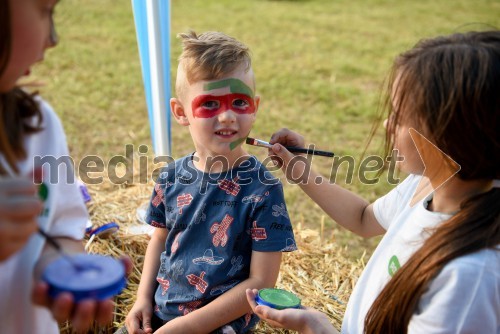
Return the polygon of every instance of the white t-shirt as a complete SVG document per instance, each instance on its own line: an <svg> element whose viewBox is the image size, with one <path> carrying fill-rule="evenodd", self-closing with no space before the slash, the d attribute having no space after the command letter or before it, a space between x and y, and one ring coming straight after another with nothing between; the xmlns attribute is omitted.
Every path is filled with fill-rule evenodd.
<svg viewBox="0 0 500 334"><path fill-rule="evenodd" d="M33 269L45 243L43 238L37 234L32 236L25 248L4 261L0 263L0 333L7 333L31 334L36 333L45 334L60 333L57 324L47 309L34 306L31 300L33 281ZM58 171L54 163L44 163L43 168L44 177L51 175L55 177L52 181L44 179L46 187L44 206L43 210L38 220L39 226L50 235L58 237L67 237L80 240L83 236L88 215L80 190L75 182L68 182L66 174L74 175L73 166L60 164ZM34 157L38 156L69 157L65 136L61 123L52 109L47 103L39 99L43 117L43 130L32 135L27 136L24 142L27 153L27 159L17 164L21 175L29 175L33 169Z"/></svg>
<svg viewBox="0 0 500 334"><path fill-rule="evenodd" d="M458 258L448 263L432 282L420 299L418 306L409 323L408 333L500 333L500 252L493 250L481 250L481 251ZM377 221L387 231L368 263L357 283L349 301L342 326L342 333L363 333L365 317L373 302L396 270L405 263L408 259L423 243L430 234L425 229L434 227L444 220L449 219L449 215L428 211L426 207L429 198L423 200L410 207L409 203L420 180L420 176L410 175L397 187L374 203L374 211Z"/></svg>

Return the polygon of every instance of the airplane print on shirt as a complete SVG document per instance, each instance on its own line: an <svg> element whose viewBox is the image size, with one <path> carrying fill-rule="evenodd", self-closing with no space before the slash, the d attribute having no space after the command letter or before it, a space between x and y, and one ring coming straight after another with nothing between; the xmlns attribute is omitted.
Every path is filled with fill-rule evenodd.
<svg viewBox="0 0 500 334"><path fill-rule="evenodd" d="M281 203L281 205L273 205L272 208L273 210L272 215L276 217L279 217L280 215L288 219L289 219L288 213L287 211L284 203Z"/></svg>
<svg viewBox="0 0 500 334"><path fill-rule="evenodd" d="M177 198L177 206L179 209L179 214L182 214L182 211L183 207L188 205L192 202L193 198L191 194L187 193L186 193L179 195Z"/></svg>
<svg viewBox="0 0 500 334"><path fill-rule="evenodd" d="M241 189L241 187L237 182L239 178L237 176L232 180L225 179L217 181L219 188L225 191L228 195L232 195L234 196L238 195L238 194Z"/></svg>

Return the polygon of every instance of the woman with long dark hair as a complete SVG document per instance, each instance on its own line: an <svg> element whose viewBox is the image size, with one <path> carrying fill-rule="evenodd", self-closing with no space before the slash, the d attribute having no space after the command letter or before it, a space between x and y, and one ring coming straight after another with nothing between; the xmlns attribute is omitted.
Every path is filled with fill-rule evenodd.
<svg viewBox="0 0 500 334"><path fill-rule="evenodd" d="M357 234L366 237L385 234L358 281L349 301L342 327L344 333L499 333L500 326L500 134L500 30L449 35L421 41L412 49L396 58L388 87L387 149L395 148L404 159L397 166L410 175L391 192L371 204L352 193L334 184L314 182L319 174L311 173L307 182L299 186L338 223ZM297 330L303 333L335 333L324 314L313 310L276 310L254 304L255 291L247 290L247 297L257 315L274 325ZM305 140L296 133L283 129L274 134L272 153L281 158L285 172L293 156L282 145L303 146ZM433 189L428 196L418 196L425 193L425 184ZM297 167L291 173L300 173Z"/></svg>

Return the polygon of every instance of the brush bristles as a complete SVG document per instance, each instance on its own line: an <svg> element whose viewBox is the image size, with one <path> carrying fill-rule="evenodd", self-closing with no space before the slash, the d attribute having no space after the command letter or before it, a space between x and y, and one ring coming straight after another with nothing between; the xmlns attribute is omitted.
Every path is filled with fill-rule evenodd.
<svg viewBox="0 0 500 334"><path fill-rule="evenodd" d="M252 145L256 145L257 143L255 139L253 138L247 137L246 140L246 144Z"/></svg>

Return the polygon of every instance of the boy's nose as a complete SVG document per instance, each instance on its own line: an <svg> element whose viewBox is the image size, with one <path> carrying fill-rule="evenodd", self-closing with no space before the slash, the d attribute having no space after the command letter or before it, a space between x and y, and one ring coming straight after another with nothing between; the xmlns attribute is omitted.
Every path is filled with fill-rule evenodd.
<svg viewBox="0 0 500 334"><path fill-rule="evenodd" d="M218 115L218 119L220 123L234 123L236 119L236 115L234 111L230 109L228 109L222 112Z"/></svg>

